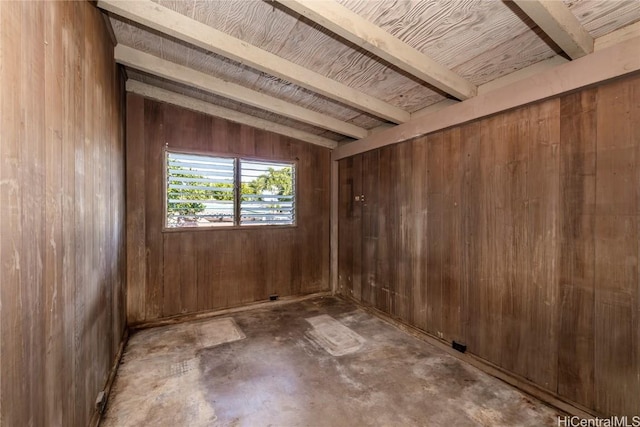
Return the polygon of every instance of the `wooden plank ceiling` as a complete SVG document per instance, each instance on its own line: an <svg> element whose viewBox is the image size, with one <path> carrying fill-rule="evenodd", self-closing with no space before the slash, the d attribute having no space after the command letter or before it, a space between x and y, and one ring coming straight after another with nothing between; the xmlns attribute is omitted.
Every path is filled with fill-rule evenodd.
<svg viewBox="0 0 640 427"><path fill-rule="evenodd" d="M475 96L527 72L590 54L596 48L614 43L618 33L640 34L640 2L636 0L515 0L511 1L485 0L426 1L422 0L334 0L318 1L296 0L258 1L214 0L121 2L113 0L98 0L98 6L109 13L117 40L116 60L126 66L130 82L127 88L150 97L209 111L223 111L233 120L250 123L262 128L267 123L276 124L270 130L295 136L312 143L334 147L423 115L427 112ZM185 96L197 100L185 104Z"/></svg>

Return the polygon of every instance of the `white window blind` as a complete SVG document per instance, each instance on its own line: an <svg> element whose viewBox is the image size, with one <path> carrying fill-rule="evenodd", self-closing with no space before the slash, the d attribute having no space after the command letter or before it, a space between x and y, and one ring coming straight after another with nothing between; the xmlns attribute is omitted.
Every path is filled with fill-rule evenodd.
<svg viewBox="0 0 640 427"><path fill-rule="evenodd" d="M235 175L236 159L167 152L167 227L176 227L229 226L234 225Z"/></svg>
<svg viewBox="0 0 640 427"><path fill-rule="evenodd" d="M270 225L291 225L295 223L295 163L288 163L241 159L172 152L166 150L166 227L171 228Z"/></svg>
<svg viewBox="0 0 640 427"><path fill-rule="evenodd" d="M240 160L241 185L240 224L245 225L253 224L258 225L278 225L295 224L295 188L294 165L290 163L276 163L263 161L245 160Z"/></svg>

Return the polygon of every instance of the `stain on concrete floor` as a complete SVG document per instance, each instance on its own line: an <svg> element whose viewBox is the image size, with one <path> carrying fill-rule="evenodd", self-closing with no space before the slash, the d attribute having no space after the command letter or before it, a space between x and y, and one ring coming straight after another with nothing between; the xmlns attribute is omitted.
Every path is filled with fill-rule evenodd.
<svg viewBox="0 0 640 427"><path fill-rule="evenodd" d="M123 357L102 426L448 426L556 426L556 418L560 413L531 397L432 346L409 335L339 298L320 297L299 302L245 311L228 316L138 331L130 339Z"/></svg>

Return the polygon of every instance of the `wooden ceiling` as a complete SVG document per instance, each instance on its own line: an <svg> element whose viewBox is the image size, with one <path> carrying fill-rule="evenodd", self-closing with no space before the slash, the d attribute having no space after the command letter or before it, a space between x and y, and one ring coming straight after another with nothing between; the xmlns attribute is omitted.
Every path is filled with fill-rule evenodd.
<svg viewBox="0 0 640 427"><path fill-rule="evenodd" d="M516 0L510 1L488 0L421 1L415 0L298 0L250 1L246 0L134 1L99 0L97 5L109 13L118 44L115 51L116 60L127 67L129 90L151 97L331 147L347 143L491 89L516 78L584 56L608 44L612 34L640 32L640 0Z"/></svg>

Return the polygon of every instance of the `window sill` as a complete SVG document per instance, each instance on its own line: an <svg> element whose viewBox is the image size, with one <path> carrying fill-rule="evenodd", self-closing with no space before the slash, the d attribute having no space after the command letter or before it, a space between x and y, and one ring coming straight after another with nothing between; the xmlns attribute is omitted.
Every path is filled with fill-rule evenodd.
<svg viewBox="0 0 640 427"><path fill-rule="evenodd" d="M224 231L253 230L262 230L285 229L292 229L297 228L297 224L275 225L257 225L227 226L194 227L163 227L162 233L196 232L209 231Z"/></svg>

